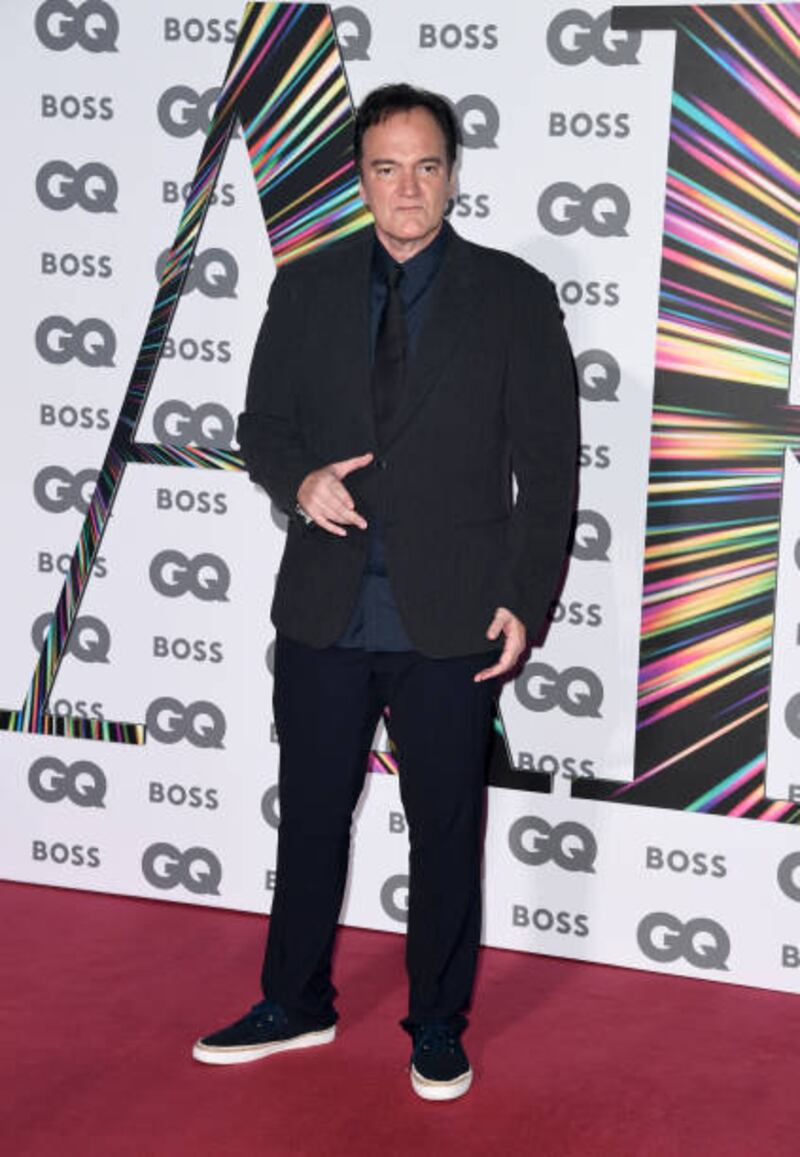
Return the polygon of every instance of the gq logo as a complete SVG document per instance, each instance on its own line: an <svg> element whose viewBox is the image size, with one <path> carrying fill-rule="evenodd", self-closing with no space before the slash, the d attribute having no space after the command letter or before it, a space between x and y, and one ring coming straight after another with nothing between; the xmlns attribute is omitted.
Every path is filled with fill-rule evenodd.
<svg viewBox="0 0 800 1157"><path fill-rule="evenodd" d="M618 391L621 379L621 372L619 364L609 352L601 349L588 349L576 357L576 369L581 399L592 402L618 401Z"/></svg>
<svg viewBox="0 0 800 1157"><path fill-rule="evenodd" d="M235 422L229 411L218 403L204 403L194 408L182 400L170 399L160 404L153 417L154 434L160 443L179 446L196 445L209 448L230 449L235 435Z"/></svg>
<svg viewBox="0 0 800 1157"><path fill-rule="evenodd" d="M65 51L77 44L87 51L92 53L117 52L116 43L119 32L119 22L115 10L104 0L85 0L77 5L67 0L46 0L37 10L35 18L35 30L40 43L52 51Z"/></svg>
<svg viewBox="0 0 800 1157"><path fill-rule="evenodd" d="M786 705L784 715L786 725L790 733L796 738L800 739L800 692L790 698Z"/></svg>
<svg viewBox="0 0 800 1157"><path fill-rule="evenodd" d="M408 891L409 879L408 875L398 874L388 878L383 885L380 892L380 903L385 913L392 919L400 923L408 923Z"/></svg>
<svg viewBox="0 0 800 1157"><path fill-rule="evenodd" d="M549 53L560 64L573 66L582 64L592 58L606 66L635 65L639 63L638 54L641 44L641 31L612 31L611 26L611 8L596 16L579 9L568 9L555 16L548 27L546 40Z"/></svg>
<svg viewBox="0 0 800 1157"><path fill-rule="evenodd" d="M239 272L236 260L227 250L220 248L210 248L195 255L183 284L182 293L186 295L197 289L202 295L212 298L235 298ZM156 265L156 277L160 282L171 255L171 249L165 249L158 258Z"/></svg>
<svg viewBox="0 0 800 1157"><path fill-rule="evenodd" d="M516 859L529 866L540 866L550 862L567 871L593 873L598 850L596 839L590 829L576 822L566 821L558 824L554 827L539 816L523 816L514 822L509 831L509 847Z"/></svg>
<svg viewBox="0 0 800 1157"><path fill-rule="evenodd" d="M83 514L87 514L99 472L88 467L74 474L64 467L53 465L41 469L35 477L33 488L35 501L41 508L50 513L63 513L73 508Z"/></svg>
<svg viewBox="0 0 800 1157"><path fill-rule="evenodd" d="M263 818L268 825L275 830L278 830L280 823L279 798L278 785L274 785L265 791L261 801L261 810Z"/></svg>
<svg viewBox="0 0 800 1157"><path fill-rule="evenodd" d="M778 885L785 896L791 900L800 902L800 887L795 878L795 874L800 865L800 853L790 853L780 862L777 874Z"/></svg>
<svg viewBox="0 0 800 1157"><path fill-rule="evenodd" d="M38 198L46 208L56 211L64 211L78 205L88 213L116 213L116 201L118 193L118 184L116 176L110 168L99 162L89 162L77 168L63 160L54 160L44 164L37 174L35 186Z"/></svg>
<svg viewBox="0 0 800 1157"><path fill-rule="evenodd" d="M102 620L90 615L85 615L75 618L67 652L83 663L108 663L111 640L109 628ZM54 617L50 611L37 616L31 631L32 642L37 651L41 651L46 634Z"/></svg>
<svg viewBox="0 0 800 1157"><path fill-rule="evenodd" d="M574 535L571 553L574 558L583 561L609 561L608 552L611 546L612 534L609 522L599 512L585 509L576 512Z"/></svg>
<svg viewBox="0 0 800 1157"><path fill-rule="evenodd" d="M486 95L472 94L462 98L453 106L460 125L463 147L469 149L496 148L500 123L499 112L495 104Z"/></svg>
<svg viewBox="0 0 800 1157"><path fill-rule="evenodd" d="M728 933L720 924L708 918L697 917L684 923L670 913L656 912L645 916L637 928L637 942L643 954L655 963L672 963L682 958L696 969L727 971L731 945Z"/></svg>
<svg viewBox="0 0 800 1157"><path fill-rule="evenodd" d="M534 662L526 665L514 684L516 696L521 705L531 711L544 712L557 708L571 716L597 718L601 716L600 708L604 697L604 688L598 676L588 668L577 666L567 668L561 673L545 662Z"/></svg>
<svg viewBox="0 0 800 1157"><path fill-rule="evenodd" d="M210 88L201 93L186 85L175 85L163 92L158 102L157 113L159 123L164 131L173 137L186 138L198 132L207 135L210 130L214 107L221 90L218 86Z"/></svg>
<svg viewBox="0 0 800 1157"><path fill-rule="evenodd" d="M161 842L147 847L142 858L142 871L147 882L157 889L169 890L180 885L195 895L218 895L222 876L222 867L216 855L206 848L194 846L182 852L172 844Z"/></svg>
<svg viewBox="0 0 800 1157"><path fill-rule="evenodd" d="M369 60L369 49L372 37L372 31L370 21L364 12L355 6L346 5L333 10L332 15L343 62Z"/></svg>
<svg viewBox="0 0 800 1157"><path fill-rule="evenodd" d="M203 602L226 601L231 579L229 568L223 559L212 553L201 553L191 559L178 550L166 549L155 556L150 564L149 575L152 586L160 594L169 598L177 598L189 592Z"/></svg>
<svg viewBox="0 0 800 1157"><path fill-rule="evenodd" d="M31 792L38 799L46 803L56 803L66 799L77 806L87 808L104 808L107 782L104 772L95 764L88 761L78 761L67 765L58 758L46 756L36 760L29 769L28 781Z"/></svg>
<svg viewBox="0 0 800 1157"><path fill-rule="evenodd" d="M74 358L89 368L113 367L116 348L116 336L109 324L98 318L88 318L76 323L62 315L54 315L44 319L38 326L35 333L36 350L44 360L53 365L64 365Z"/></svg>
<svg viewBox="0 0 800 1157"><path fill-rule="evenodd" d="M585 191L572 182L564 181L549 185L540 196L537 207L538 218L544 229L557 236L567 236L583 229L591 235L598 238L623 237L628 235L626 228L630 214L630 204L628 196L620 186L607 182L595 184Z"/></svg>
<svg viewBox="0 0 800 1157"><path fill-rule="evenodd" d="M177 699L170 697L161 697L151 702L146 713L146 724L148 735L158 742L169 745L185 740L199 749L222 749L226 730L226 719L220 708L211 701L196 701L186 706Z"/></svg>

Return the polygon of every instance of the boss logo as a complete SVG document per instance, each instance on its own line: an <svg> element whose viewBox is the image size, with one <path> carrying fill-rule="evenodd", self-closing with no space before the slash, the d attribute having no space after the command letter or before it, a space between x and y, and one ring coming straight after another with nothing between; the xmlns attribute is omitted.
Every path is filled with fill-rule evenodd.
<svg viewBox="0 0 800 1157"><path fill-rule="evenodd" d="M571 279L562 283L559 288L559 295L562 302L566 305L573 306L579 304L590 306L602 306L613 307L620 304L620 287L618 282L599 282L591 280L585 283Z"/></svg>
<svg viewBox="0 0 800 1157"><path fill-rule="evenodd" d="M619 185L606 182L595 184L585 191L572 182L562 181L548 186L540 196L537 207L538 218L544 229L555 235L564 236L576 233L581 229L598 238L619 237L627 236L626 228L630 214L630 203L627 195Z"/></svg>
<svg viewBox="0 0 800 1157"><path fill-rule="evenodd" d="M626 112L617 113L601 112L594 114L582 111L570 115L560 111L552 111L549 116L548 131L551 137L573 136L581 140L590 136L599 139L613 138L622 140L630 135L630 114Z"/></svg>
<svg viewBox="0 0 800 1157"><path fill-rule="evenodd" d="M535 662L526 665L514 684L517 698L523 707L536 712L545 712L557 708L573 717L584 717L599 718L604 695L603 685L598 676L588 668L577 666L567 668L560 673L547 663Z"/></svg>
<svg viewBox="0 0 800 1157"><path fill-rule="evenodd" d="M463 47L470 50L481 49L491 50L498 47L498 28L496 24L481 25L473 23L464 26L452 23L439 26L424 22L419 29L419 47L425 49L439 46L448 49Z"/></svg>
<svg viewBox="0 0 800 1157"><path fill-rule="evenodd" d="M608 561L612 538L611 526L604 516L593 510L583 509L576 512L574 536L571 553L573 557L582 561Z"/></svg>
<svg viewBox="0 0 800 1157"><path fill-rule="evenodd" d="M168 890L181 886L191 893L199 895L218 895L222 877L221 863L215 854L204 847L194 846L182 851L170 843L160 842L149 846L142 856L142 872L147 882L157 889Z"/></svg>
<svg viewBox="0 0 800 1157"><path fill-rule="evenodd" d="M74 474L66 468L55 465L42 468L35 477L33 487L34 498L38 506L50 513L63 513L73 508L83 514L87 513L96 484L98 471L88 468L81 470Z"/></svg>
<svg viewBox="0 0 800 1157"><path fill-rule="evenodd" d="M398 874L388 878L380 889L380 903L385 913L392 919L400 923L408 923L408 891L409 879L408 875Z"/></svg>
<svg viewBox="0 0 800 1157"><path fill-rule="evenodd" d="M620 366L614 357L607 351L600 349L588 349L576 357L576 368L581 399L592 402L617 401L621 377Z"/></svg>
<svg viewBox="0 0 800 1157"><path fill-rule="evenodd" d="M207 135L210 130L214 109L220 90L219 86L210 88L201 93L186 85L175 85L164 92L159 99L157 107L158 121L164 131L173 137L186 138L198 132Z"/></svg>
<svg viewBox="0 0 800 1157"><path fill-rule="evenodd" d="M37 553L37 572L44 574L58 573L66 576L70 570L72 555L65 553L57 554L44 550ZM108 573L107 560L102 556L97 556L92 571L92 578L100 579L106 577Z"/></svg>
<svg viewBox="0 0 800 1157"><path fill-rule="evenodd" d="M192 662L218 664L224 661L221 641L210 641L202 638L192 640L183 637L169 638L158 635L153 637L153 657L161 659L172 658L181 661L191 660Z"/></svg>
<svg viewBox="0 0 800 1157"><path fill-rule="evenodd" d="M68 429L88 429L106 430L111 426L109 411L105 408L96 408L89 406L76 407L68 404L57 407L47 403L41 403L39 411L40 424L45 427L52 427L57 426Z"/></svg>
<svg viewBox="0 0 800 1157"><path fill-rule="evenodd" d="M566 871L593 873L598 850L596 839L590 829L576 822L566 821L553 826L539 816L523 816L514 822L509 831L509 847L516 859L529 866L539 866L551 862Z"/></svg>
<svg viewBox="0 0 800 1157"><path fill-rule="evenodd" d="M785 896L793 901L800 902L800 885L794 876L800 866L800 851L788 855L782 859L778 867L777 876L778 885Z"/></svg>
<svg viewBox="0 0 800 1157"><path fill-rule="evenodd" d="M71 94L59 98L53 94L42 94L41 101L41 116L46 119L55 118L60 116L68 120L82 119L107 121L113 118L114 114L112 98L108 96L98 97L90 95L81 97Z"/></svg>
<svg viewBox="0 0 800 1157"><path fill-rule="evenodd" d="M107 255L79 255L68 253L57 255L51 252L43 252L41 256L41 273L48 276L62 274L67 277L73 277L77 275L88 278L106 279L112 276L113 272L111 257Z"/></svg>
<svg viewBox="0 0 800 1157"><path fill-rule="evenodd" d="M689 873L694 876L710 876L714 878L724 878L727 874L726 857L720 854L709 855L703 852L690 853L680 849L665 850L656 846L647 846L645 862L648 870L658 871L667 870L676 874Z"/></svg>
<svg viewBox="0 0 800 1157"><path fill-rule="evenodd" d="M81 662L90 663L107 663L111 644L110 628L100 619L89 614L75 618L67 649L67 653L72 655ZM33 644L37 651L41 651L48 630L53 618L52 612L45 612L37 617L32 627L31 636Z"/></svg>
<svg viewBox="0 0 800 1157"><path fill-rule="evenodd" d="M517 755L516 767L522 770L538 771L553 776L560 774L564 779L571 782L581 778L596 778L596 768L595 761L589 758L581 759L572 756L560 757L550 754L546 754L537 758L533 752L520 751Z"/></svg>
<svg viewBox="0 0 800 1157"><path fill-rule="evenodd" d="M104 808L107 785L105 774L96 764L88 761L77 761L67 765L56 757L47 756L36 760L29 769L28 781L31 792L38 799L46 803L57 803L66 799L77 806L87 808Z"/></svg>
<svg viewBox="0 0 800 1157"><path fill-rule="evenodd" d="M231 362L231 345L229 340L223 340L203 339L199 341L188 336L176 342L173 338L166 338L162 350L162 358L169 359L177 357L186 361L194 361L198 359L202 362L217 362L223 364Z"/></svg>
<svg viewBox="0 0 800 1157"><path fill-rule="evenodd" d="M264 820L273 830L278 830L280 824L279 791L277 784L266 790L262 796L261 805L261 812Z"/></svg>
<svg viewBox="0 0 800 1157"><path fill-rule="evenodd" d="M186 201L191 194L192 182L187 182L181 186L176 181L166 180L162 182L162 201L166 204L173 204L181 200ZM210 201L212 206L218 203L224 207L230 207L236 203L235 186L229 181L216 188L212 195Z"/></svg>
<svg viewBox="0 0 800 1157"><path fill-rule="evenodd" d="M797 693L789 699L786 705L784 713L784 717L787 728L794 737L800 739L800 693Z"/></svg>
<svg viewBox="0 0 800 1157"><path fill-rule="evenodd" d="M580 447L579 464L582 468L588 468L607 469L611 464L611 453L610 446L606 444L602 444L594 445L586 443L582 443Z"/></svg>
<svg viewBox="0 0 800 1157"><path fill-rule="evenodd" d="M32 844L32 859L37 862L50 862L60 865L94 868L99 867L101 862L99 849L95 846L87 847L81 844L69 845L62 842L57 842L50 844L43 840L33 839Z"/></svg>
<svg viewBox="0 0 800 1157"><path fill-rule="evenodd" d="M177 783L166 785L157 781L150 781L148 791L148 798L150 803L158 804L167 803L176 807L182 807L187 806L193 809L217 810L219 806L218 789L210 788L204 789L198 786L185 787Z"/></svg>
<svg viewBox="0 0 800 1157"><path fill-rule="evenodd" d="M104 719L102 702L96 702L88 703L82 700L70 701L62 698L50 703L50 710L53 715L68 717L91 718L100 720Z"/></svg>
<svg viewBox="0 0 800 1157"><path fill-rule="evenodd" d="M489 195L484 193L479 194L459 193L458 195L449 199L445 211L445 217L467 218L472 217L477 220L488 218L491 213Z"/></svg>
<svg viewBox="0 0 800 1157"><path fill-rule="evenodd" d="M183 740L200 749L223 749L227 723L222 710L211 701L196 701L185 706L180 700L170 697L162 697L154 700L146 710L146 724L148 735L156 741L168 745L173 745Z"/></svg>
<svg viewBox="0 0 800 1157"><path fill-rule="evenodd" d="M361 9L351 5L345 5L332 10L332 16L343 62L370 60L369 51L372 38L372 29L369 19Z"/></svg>
<svg viewBox="0 0 800 1157"><path fill-rule="evenodd" d="M196 492L189 490L180 490L176 491L165 487L158 487L155 492L156 500L156 508L161 511L174 510L183 513L191 513L225 515L228 509L227 504L227 495L223 492L211 493L203 490Z"/></svg>
<svg viewBox="0 0 800 1157"><path fill-rule="evenodd" d="M115 10L104 0L87 0L76 5L67 0L47 0L38 9L35 16L35 30L40 43L52 51L65 51L77 44L87 51L92 53L117 52L116 44L119 33L119 22Z"/></svg>
<svg viewBox="0 0 800 1157"><path fill-rule="evenodd" d="M152 586L160 594L169 598L176 598L188 593L205 602L226 601L231 579L229 568L223 559L215 554L206 552L190 558L178 550L166 549L155 555L150 564L149 575Z"/></svg>
<svg viewBox="0 0 800 1157"><path fill-rule="evenodd" d="M612 31L611 26L611 8L596 16L581 9L568 9L555 16L548 27L546 39L548 50L552 58L562 65L580 65L592 58L605 66L635 65L639 63L638 54L641 44L641 31Z"/></svg>
<svg viewBox="0 0 800 1157"><path fill-rule="evenodd" d="M35 342L38 354L47 362L54 365L64 365L74 358L89 368L114 367L113 357L116 351L116 335L107 322L97 318L88 318L76 324L64 316L55 315L45 318L38 326L35 333Z"/></svg>
<svg viewBox="0 0 800 1157"><path fill-rule="evenodd" d="M164 444L182 446L194 445L211 448L230 449L235 435L235 422L229 411L218 403L210 402L194 407L179 399L170 399L158 405L153 418L153 426L156 440Z"/></svg>
<svg viewBox="0 0 800 1157"><path fill-rule="evenodd" d="M238 264L232 254L221 248L210 248L202 252L195 254L183 284L182 291L184 295L197 290L203 295L212 298L235 298L239 274ZM160 282L171 256L171 249L165 249L158 258L156 265L156 277Z"/></svg>
<svg viewBox="0 0 800 1157"><path fill-rule="evenodd" d="M546 617L551 623L575 626L597 627L603 624L603 614L601 605L596 603L584 603L579 600L572 600L568 604L560 601L551 604Z"/></svg>
<svg viewBox="0 0 800 1157"><path fill-rule="evenodd" d="M534 909L530 909L525 905L515 903L512 907L512 925L516 927L533 928L541 932L555 931L558 935L572 935L581 938L589 935L589 919L587 914L581 913L574 914L566 911L555 912L547 908L542 907Z"/></svg>
<svg viewBox="0 0 800 1157"><path fill-rule="evenodd" d="M496 148L500 122L499 111L496 106L487 96L479 94L470 94L460 99L453 107L460 124L463 147L469 149Z"/></svg>
<svg viewBox="0 0 800 1157"><path fill-rule="evenodd" d="M238 29L238 21L234 18L223 20L216 18L205 20L198 18L180 19L169 17L164 19L164 38L167 43L184 40L190 43L204 42L209 43L235 43Z"/></svg>
<svg viewBox="0 0 800 1157"><path fill-rule="evenodd" d="M37 175L35 185L38 198L46 208L56 211L64 211L78 205L86 211L95 214L116 212L116 201L118 193L118 185L116 177L112 170L100 162L89 162L77 168L63 160L53 160L42 166Z"/></svg>
<svg viewBox="0 0 800 1157"><path fill-rule="evenodd" d="M664 912L654 912L644 917L637 928L637 941L640 949L647 958L657 963L672 963L680 959L701 970L727 971L731 945L728 933L720 924L708 918L698 917L684 923L672 914Z"/></svg>

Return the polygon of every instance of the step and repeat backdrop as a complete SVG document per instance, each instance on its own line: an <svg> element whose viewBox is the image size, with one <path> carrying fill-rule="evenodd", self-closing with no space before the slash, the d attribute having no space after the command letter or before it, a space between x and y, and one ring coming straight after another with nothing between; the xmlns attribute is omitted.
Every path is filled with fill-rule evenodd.
<svg viewBox="0 0 800 1157"><path fill-rule="evenodd" d="M550 611L549 631L502 693L487 811L485 944L792 991L800 985L800 473L800 397L792 378L797 279L798 4L680 6L541 3L364 0L357 5L242 4L238 1L30 0L0 13L6 60L2 78L9 162L1 189L5 272L3 658L0 667L0 868L7 879L268 912L275 881L278 746L271 713L273 632L268 612L285 530L284 517L240 469L234 437L252 348L276 266L366 226L345 139L350 109L374 85L401 78L447 94L459 115L465 143L449 220L472 241L513 251L547 272L557 289L576 358L582 417L579 506L567 582ZM358 813L344 923L401 931L407 915L407 841L393 755L381 726Z"/></svg>

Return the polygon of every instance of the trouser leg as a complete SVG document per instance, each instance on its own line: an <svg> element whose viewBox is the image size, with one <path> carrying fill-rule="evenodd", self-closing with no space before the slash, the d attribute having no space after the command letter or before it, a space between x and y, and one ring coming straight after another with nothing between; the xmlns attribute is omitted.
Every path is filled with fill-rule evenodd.
<svg viewBox="0 0 800 1157"><path fill-rule="evenodd" d="M494 682L474 684L473 675L496 659L496 653L451 659L433 660L415 654L393 681L390 694L391 731L398 748L401 793L409 827L410 849L409 911L406 956L409 979L409 1019L416 1023L437 1020L456 1020L469 1005L479 946L481 922L481 854L486 767L496 689Z"/></svg>
<svg viewBox="0 0 800 1157"><path fill-rule="evenodd" d="M276 883L262 974L263 992L295 1015L313 1022L334 1019L333 1003L336 993L330 978L333 943L347 875L352 812L363 786L371 742L381 707L375 695L368 657L361 651L332 648L317 650L278 636L275 655L274 712L280 747L279 786L280 813Z"/></svg>

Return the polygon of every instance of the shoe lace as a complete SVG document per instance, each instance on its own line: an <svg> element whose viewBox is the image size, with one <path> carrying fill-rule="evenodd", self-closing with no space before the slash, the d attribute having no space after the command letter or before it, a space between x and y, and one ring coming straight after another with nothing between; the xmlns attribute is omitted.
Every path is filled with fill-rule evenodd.
<svg viewBox="0 0 800 1157"><path fill-rule="evenodd" d="M440 1023L418 1026L417 1033L416 1046L422 1052L426 1053L444 1051L455 1053L459 1043L458 1036L449 1025Z"/></svg>

